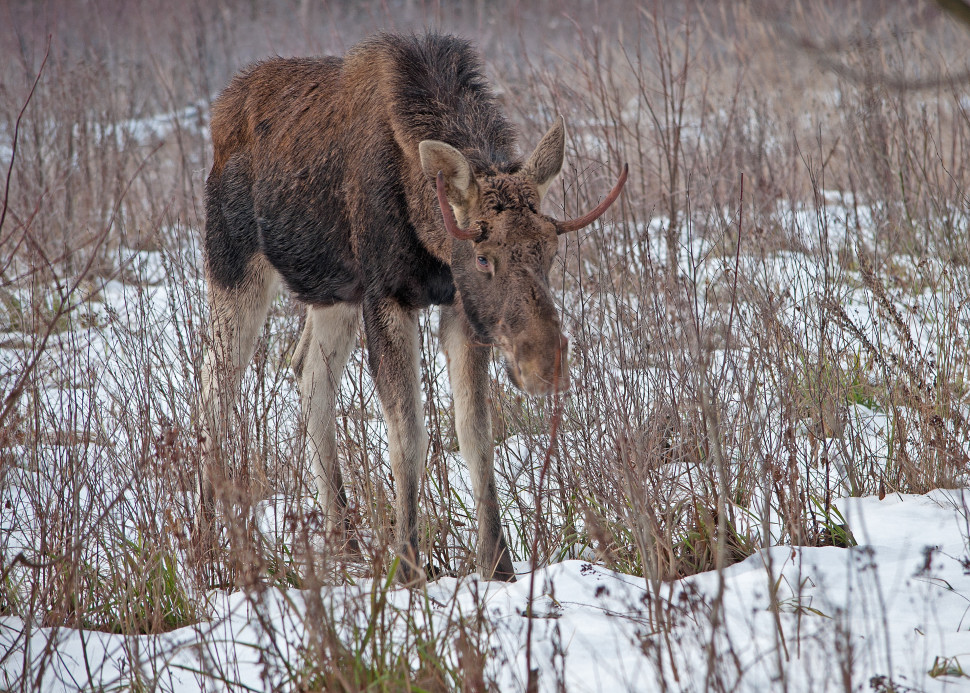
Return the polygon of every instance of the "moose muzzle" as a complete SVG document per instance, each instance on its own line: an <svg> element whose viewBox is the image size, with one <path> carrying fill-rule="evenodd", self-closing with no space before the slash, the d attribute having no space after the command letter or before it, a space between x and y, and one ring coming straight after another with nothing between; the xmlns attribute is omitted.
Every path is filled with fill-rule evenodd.
<svg viewBox="0 0 970 693"><path fill-rule="evenodd" d="M533 333L522 333L507 346L501 345L505 356L507 372L514 385L528 394L535 396L545 396L568 391L570 384L568 365L568 338L559 332L558 326L554 326L553 330L543 330L548 333L540 336Z"/></svg>

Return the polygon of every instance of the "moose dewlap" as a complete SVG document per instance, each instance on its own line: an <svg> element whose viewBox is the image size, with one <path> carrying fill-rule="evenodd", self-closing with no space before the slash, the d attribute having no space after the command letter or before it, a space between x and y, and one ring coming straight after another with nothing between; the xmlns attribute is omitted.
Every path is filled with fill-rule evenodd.
<svg viewBox="0 0 970 693"><path fill-rule="evenodd" d="M208 529L214 520L214 480L221 474L227 416L274 294L281 284L308 306L305 327L294 358L313 469L330 536L347 542L346 497L338 461L335 434L335 392L354 344L357 325L363 316L369 363L388 428L390 459L397 491L395 528L404 581L420 579L417 545L417 495L428 446L420 396L418 310L440 305L440 335L453 391L459 448L472 473L478 523L477 566L485 578L513 580L514 572L502 530L494 476L490 415L487 403L489 350L498 347L514 384L529 394L548 395L568 387L567 344L548 284L559 235L589 225L616 200L627 176L626 166L613 190L598 207L578 219L562 222L540 213L541 200L563 165L565 128L560 118L524 161L517 153L516 136L484 78L480 60L466 41L444 35L404 36L380 34L357 45L343 57L271 59L239 72L213 105L211 121L214 161L205 189L205 243L212 340L204 365L205 458L198 523Z"/></svg>

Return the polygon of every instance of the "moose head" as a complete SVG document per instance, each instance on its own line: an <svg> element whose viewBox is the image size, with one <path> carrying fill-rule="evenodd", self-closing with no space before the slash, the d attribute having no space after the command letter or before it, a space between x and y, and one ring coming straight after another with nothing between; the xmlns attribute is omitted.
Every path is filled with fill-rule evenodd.
<svg viewBox="0 0 970 693"><path fill-rule="evenodd" d="M423 171L434 180L445 227L453 238L451 268L463 310L479 341L497 346L504 357L509 377L516 386L531 395L544 395L569 389L568 340L562 333L548 279L558 247L558 236L585 227L603 214L618 197L629 173L626 165L611 193L591 212L574 220L560 221L540 212L541 202L564 164L565 126L560 117L519 170L509 173L477 175L464 155L451 145L433 139L420 142L419 151Z"/></svg>

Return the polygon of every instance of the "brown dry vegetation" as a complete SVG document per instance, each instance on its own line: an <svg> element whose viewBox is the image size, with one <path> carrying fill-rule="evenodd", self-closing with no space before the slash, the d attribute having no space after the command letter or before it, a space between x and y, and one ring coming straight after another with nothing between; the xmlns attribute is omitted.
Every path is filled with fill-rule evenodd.
<svg viewBox="0 0 970 693"><path fill-rule="evenodd" d="M375 30L411 31L429 26L473 38L527 149L561 112L569 128L566 169L545 210L566 218L594 205L626 161L632 171L623 198L599 224L564 242L553 280L571 339L576 390L560 403L524 399L498 380L494 392L497 454L518 558L540 563L583 555L656 582L728 564L763 546L770 526L775 541L815 545L848 541L831 511L831 493L915 492L965 482L967 470L968 190L970 181L967 30L929 2L585 3L272 2L54 2L0 4L0 182L12 157L0 236L0 487L18 488L19 505L3 517L37 540L26 550L1 537L0 610L46 626L80 626L129 633L160 632L204 617L202 590L214 584L256 590L269 583L309 585L387 571L392 495L374 394L358 354L347 371L338 420L341 459L365 541L363 564L330 554L312 540L320 518L303 503L312 488L302 453L289 358L299 332L299 305L278 301L245 386L234 443L241 503L231 530L248 551L191 573L189 525L198 457L197 399L205 307L198 239L203 225L201 195L211 156L206 127L210 102L237 69L263 56L338 53ZM432 440L423 495L426 555L437 570L462 574L473 566L468 513L446 474L456 445L432 318L424 323L426 409ZM292 681L304 688L365 688L382 664L407 677L392 647L369 668L332 678L349 646L325 631ZM481 687L480 624L459 633L467 669L442 672L433 656L421 662L427 688ZM256 531L251 506L277 496L292 540L270 541ZM106 292L120 283L140 297L121 320L107 305ZM856 404L885 417L885 432L874 442ZM91 346L108 334L118 359ZM17 120L48 50L49 54L21 121ZM154 274L141 265L148 255L165 267Z"/></svg>

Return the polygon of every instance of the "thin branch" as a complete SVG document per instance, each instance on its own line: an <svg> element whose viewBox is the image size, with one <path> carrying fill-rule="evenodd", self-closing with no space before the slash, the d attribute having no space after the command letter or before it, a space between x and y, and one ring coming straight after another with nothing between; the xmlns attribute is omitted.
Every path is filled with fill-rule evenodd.
<svg viewBox="0 0 970 693"><path fill-rule="evenodd" d="M49 33L47 43L46 52L40 67L26 99L16 119L13 135L13 139L11 147L11 156L6 176L2 211L0 209L0 232L2 230L9 205L9 192L14 164L16 156L18 139L20 126L24 115L43 73L49 56L52 38Z"/></svg>
<svg viewBox="0 0 970 693"><path fill-rule="evenodd" d="M131 185L141 172L147 162L161 148L161 142L145 157L126 184L116 204L114 212L97 239L85 265L77 275L68 290L61 295L57 310L49 321L47 327L26 368L22 371L13 387L4 399L3 408L0 412L0 426L7 419L21 395L24 387L46 349L49 339L52 335L59 320L79 306L81 301L72 305L70 300L92 268L98 251L106 240Z"/></svg>

